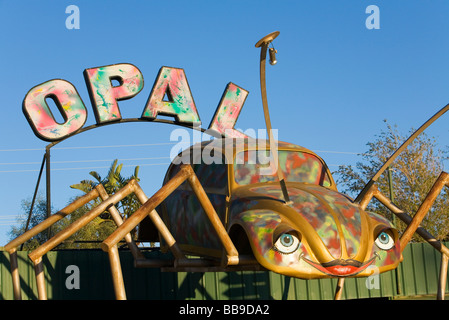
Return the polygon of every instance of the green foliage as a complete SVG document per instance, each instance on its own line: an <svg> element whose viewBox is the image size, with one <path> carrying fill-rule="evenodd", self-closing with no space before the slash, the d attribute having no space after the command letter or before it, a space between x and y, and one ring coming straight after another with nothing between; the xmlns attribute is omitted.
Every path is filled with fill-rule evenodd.
<svg viewBox="0 0 449 320"><path fill-rule="evenodd" d="M29 214L31 206L32 200L30 199L22 200L21 205L22 209L22 213L18 216L17 221L17 225L13 225L8 233L9 239L11 240L15 238L37 225L41 222L46 219L47 215L47 206L45 198L42 197L42 195L38 194L35 201L31 217ZM49 233L46 231L44 231L32 238L27 242L23 246L22 250L33 250L43 243L49 239Z"/></svg>
<svg viewBox="0 0 449 320"><path fill-rule="evenodd" d="M134 174L127 178L124 178L121 174L122 164L117 165L117 159L112 164L105 178L102 178L98 172L92 170L89 174L97 181L89 180L82 180L79 184L71 185L70 187L87 193L94 189L96 185L101 184L103 185L107 193L111 195L115 193L126 185L132 179L139 181L138 175L139 167L135 167ZM116 206L119 211L126 217L130 216L133 212L139 208L140 204L136 196L132 194L121 200ZM106 212L101 216L105 218L110 217L109 213Z"/></svg>
<svg viewBox="0 0 449 320"><path fill-rule="evenodd" d="M101 242L109 236L116 228L116 226L109 212L105 211L86 226L70 237L63 247L66 248L98 248ZM139 167L137 166L134 171L134 174L127 178L121 176L122 164L117 165L117 159L112 164L105 178L102 178L98 172L94 171L88 173L96 180L83 180L78 184L69 186L87 193L94 189L98 184L102 184L109 195L112 195L125 186L130 180L135 179L139 181L138 175ZM140 207L140 203L135 195L130 194L115 205L122 217L128 217ZM68 217L67 223L70 224L99 204L100 200L96 199L75 211Z"/></svg>
<svg viewBox="0 0 449 320"><path fill-rule="evenodd" d="M414 215L423 201L443 169L444 152L437 147L436 139L428 137L425 133L421 133L398 157L390 167L392 179L393 193L390 194L388 170L377 180L377 185L381 192L390 197L397 206L412 216ZM410 130L409 135L404 136L399 133L396 126L392 127L386 120L387 130L382 130L373 142L367 143L368 151L361 156L363 160L356 163L355 168L351 166L340 166L336 173L337 183L342 191L353 197L357 195L387 159L415 130ZM446 239L449 233L449 226L447 222L449 218L449 198L445 187L424 219L421 225L438 239ZM367 209L381 214L392 220L394 215L377 201L373 199ZM401 222L397 226L401 233L407 226Z"/></svg>

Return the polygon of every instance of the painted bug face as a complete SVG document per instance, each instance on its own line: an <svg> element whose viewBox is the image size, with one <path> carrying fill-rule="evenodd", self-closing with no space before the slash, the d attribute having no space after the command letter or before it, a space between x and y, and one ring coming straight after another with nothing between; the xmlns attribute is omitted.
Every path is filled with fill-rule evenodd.
<svg viewBox="0 0 449 320"><path fill-rule="evenodd" d="M302 184L289 184L288 191L293 204L289 207L274 199L282 198L281 191L277 184L246 188L245 197L240 199L248 211L238 205L240 213L232 220L243 226L249 238L255 256L259 263L268 269L279 273L304 279L336 277L368 276L374 273L381 273L396 268L402 258L399 246L398 234L388 220L374 213L364 211L340 193L318 186ZM261 194L265 196L262 201Z"/></svg>

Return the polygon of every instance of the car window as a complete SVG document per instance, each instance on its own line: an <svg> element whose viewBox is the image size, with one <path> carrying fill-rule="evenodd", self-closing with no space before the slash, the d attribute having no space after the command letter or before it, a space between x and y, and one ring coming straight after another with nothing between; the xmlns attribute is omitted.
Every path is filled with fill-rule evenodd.
<svg viewBox="0 0 449 320"><path fill-rule="evenodd" d="M285 181L310 183L329 187L331 184L330 180L325 167L320 159L313 155L305 152L280 150L278 153L280 169L283 171ZM271 162L267 151L248 150L237 154L234 161L234 173L236 184L245 185L262 182L277 181L276 166Z"/></svg>

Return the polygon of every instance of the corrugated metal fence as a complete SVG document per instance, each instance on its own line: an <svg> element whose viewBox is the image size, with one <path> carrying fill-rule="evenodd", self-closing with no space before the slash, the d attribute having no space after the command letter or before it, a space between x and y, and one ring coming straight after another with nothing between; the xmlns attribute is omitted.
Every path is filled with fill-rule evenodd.
<svg viewBox="0 0 449 320"><path fill-rule="evenodd" d="M304 300L333 299L337 279L313 280L301 280L266 271L216 272L197 273L185 272L174 273L162 272L158 269L136 269L133 265L133 258L129 252L125 251L120 253L128 299L173 299L188 300L192 299L205 300L275 299ZM50 251L43 259L45 267L48 299L87 299L91 300L114 299L109 263L107 254L98 250ZM397 271L392 271L369 278L350 278L345 280L343 299L409 296L436 294L437 290L441 255L428 244L414 243L408 246L404 252L404 259ZM21 277L22 299L37 299L34 269L25 252L19 252L19 272ZM13 293L8 254L0 250L0 299L13 299ZM72 272L65 272L70 264L79 267L80 289L68 289L66 283Z"/></svg>

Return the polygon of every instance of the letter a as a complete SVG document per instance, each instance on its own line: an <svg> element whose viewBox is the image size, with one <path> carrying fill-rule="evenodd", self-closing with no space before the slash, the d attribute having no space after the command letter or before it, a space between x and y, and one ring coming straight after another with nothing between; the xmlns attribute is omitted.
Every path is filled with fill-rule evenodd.
<svg viewBox="0 0 449 320"><path fill-rule="evenodd" d="M372 29L380 29L380 11L378 6L374 5L369 5L366 9L365 13L370 14L371 12L371 15L367 17L365 24L367 29L371 30Z"/></svg>
<svg viewBox="0 0 449 320"><path fill-rule="evenodd" d="M80 273L79 268L75 265L68 265L66 269L66 274L70 274L67 278L65 284L67 289L69 290L76 289L80 289Z"/></svg>
<svg viewBox="0 0 449 320"><path fill-rule="evenodd" d="M66 7L65 13L73 13L67 17L66 20L65 24L67 29L80 29L80 12L78 6L74 5L70 5Z"/></svg>
<svg viewBox="0 0 449 320"><path fill-rule="evenodd" d="M141 118L146 118L154 121L158 114L166 115L175 117L178 122L186 123L194 125L198 125L201 124L193 98L183 69L166 67L162 67L160 70Z"/></svg>

